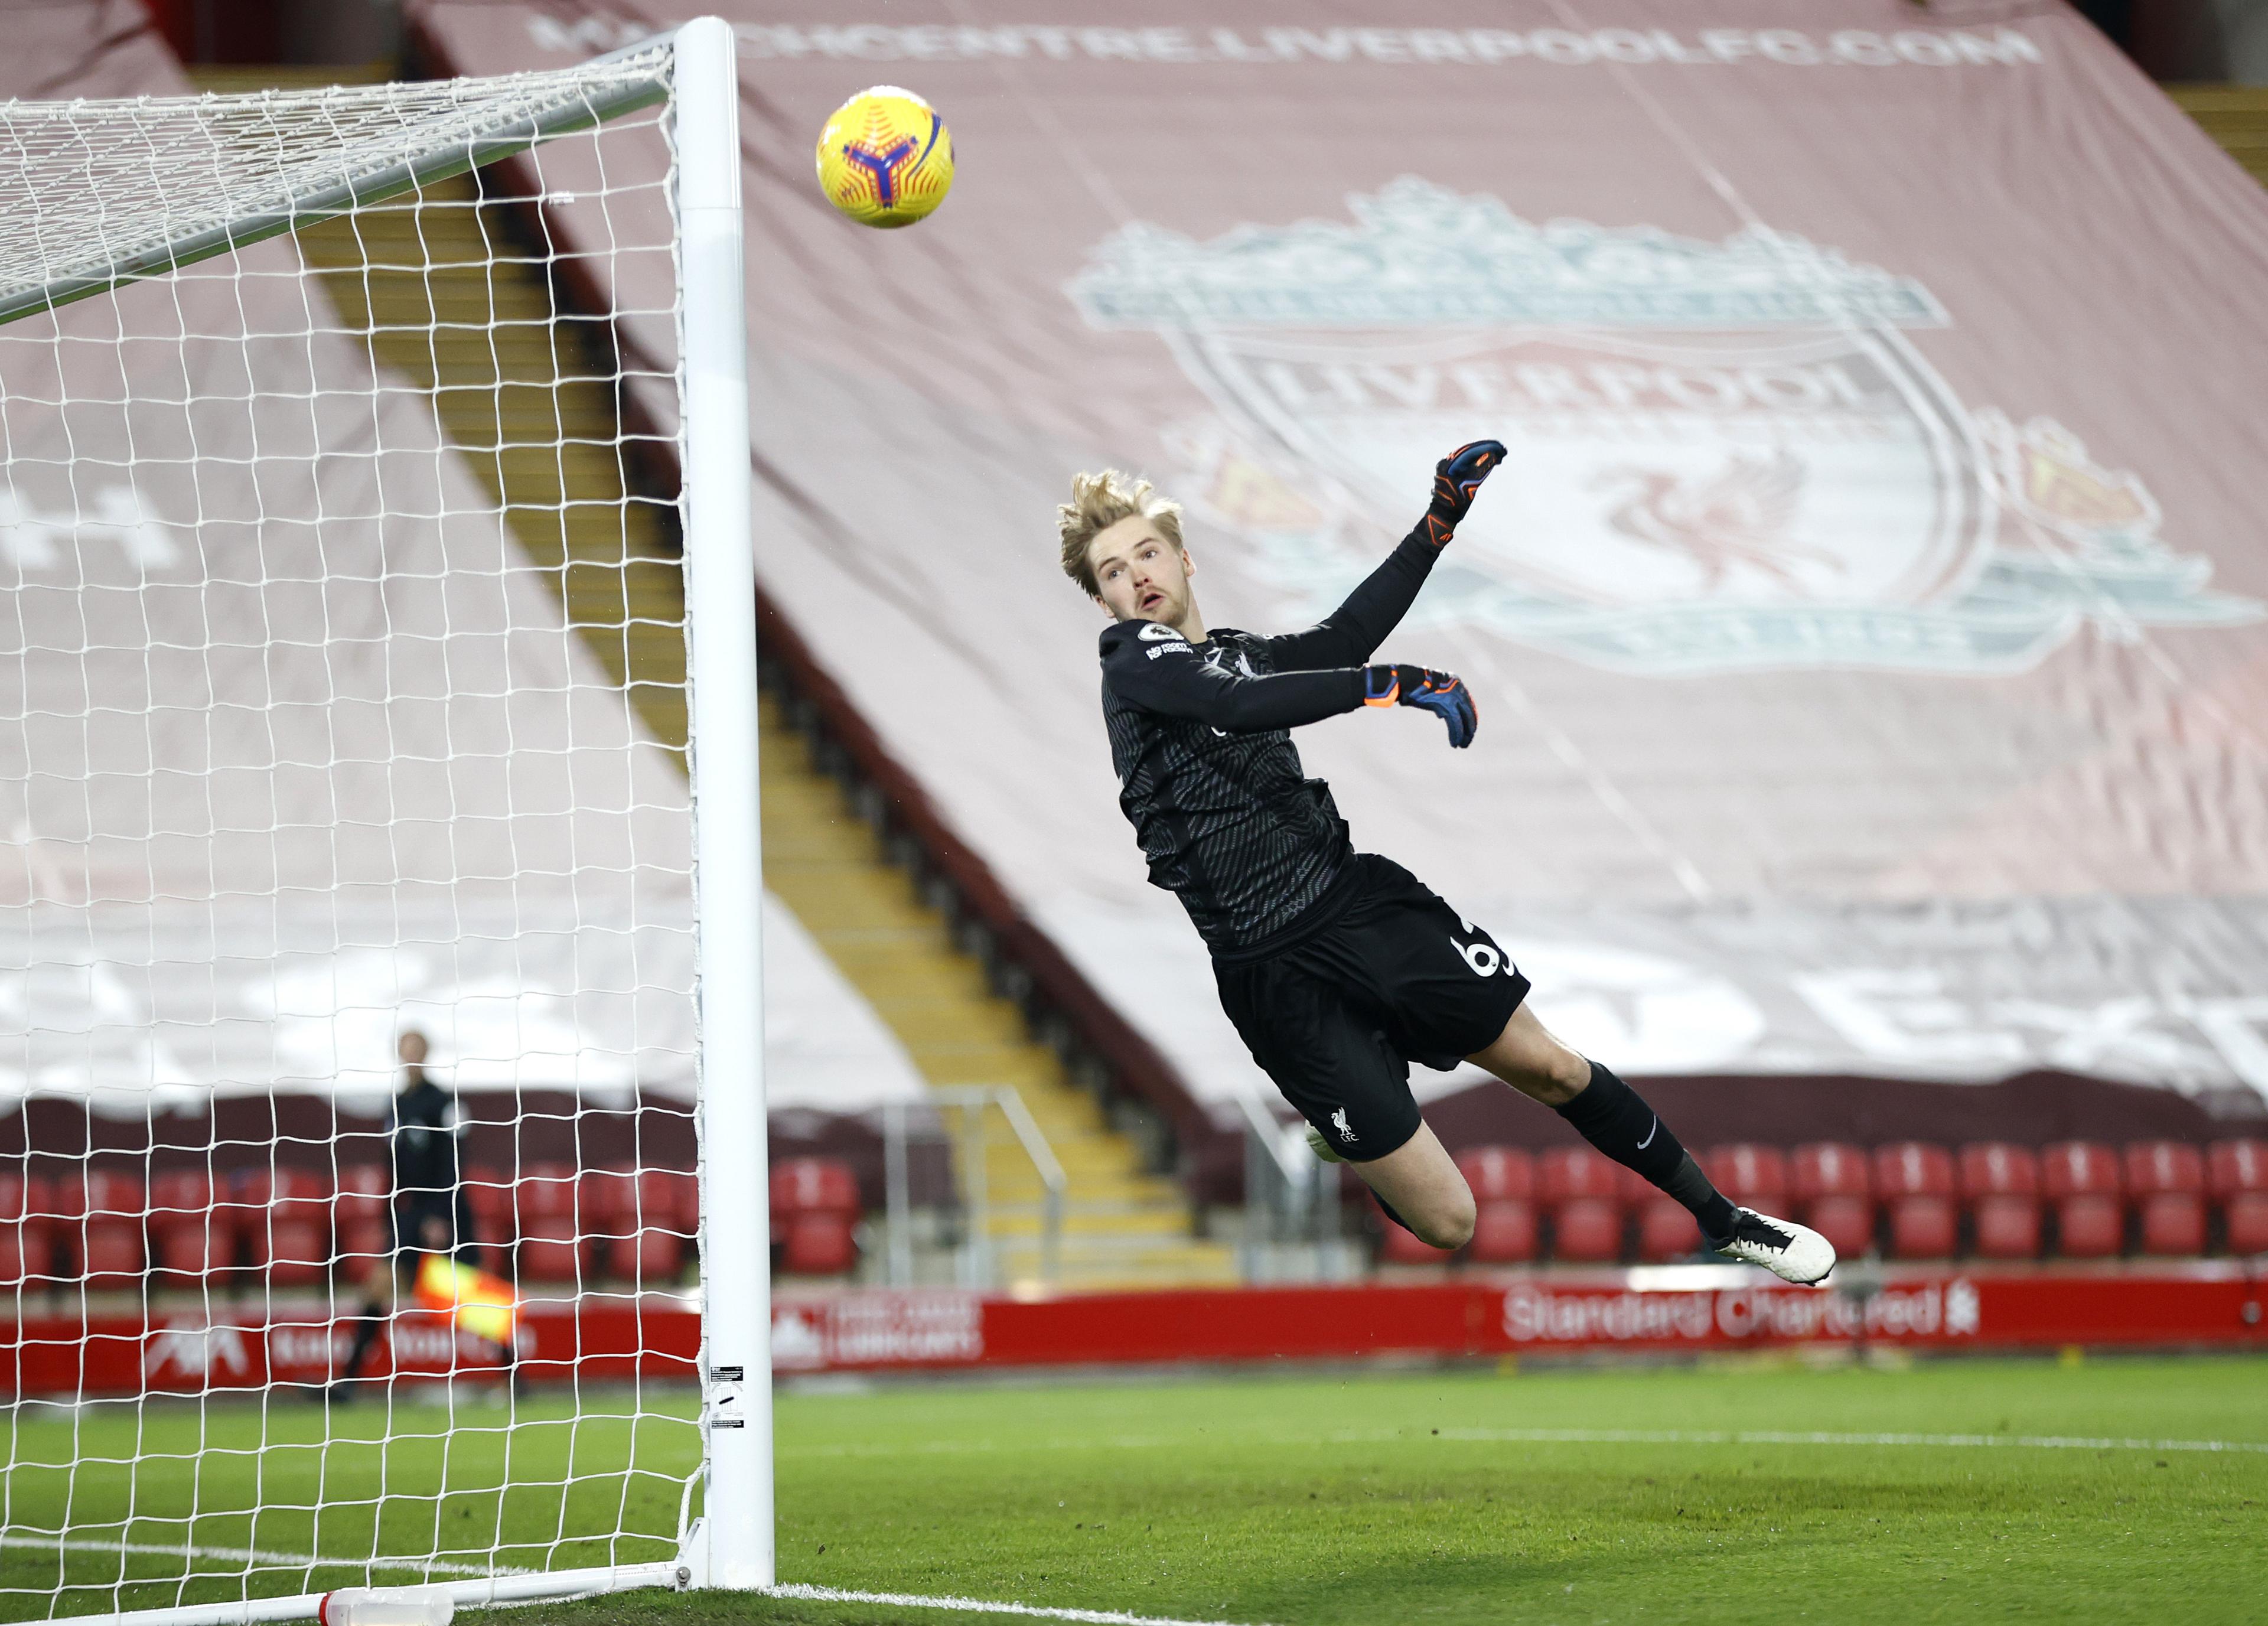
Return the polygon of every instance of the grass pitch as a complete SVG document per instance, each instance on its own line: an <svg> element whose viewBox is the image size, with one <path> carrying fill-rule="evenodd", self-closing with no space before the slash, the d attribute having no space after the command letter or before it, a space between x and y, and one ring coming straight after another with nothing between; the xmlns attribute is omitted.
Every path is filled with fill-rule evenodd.
<svg viewBox="0 0 2268 1626"><path fill-rule="evenodd" d="M777 1413L781 1579L850 1591L968 1598L1202 1622L1375 1622L2260 1621L2268 1612L2258 1559L2268 1539L2268 1361L1944 1362L1896 1372L1754 1363L1677 1369L1439 1373L1039 1387L943 1386L783 1394ZM320 1526L304 1510L199 1518L196 1543L299 1552L452 1551L468 1558L500 1537L502 1563L566 1565L602 1556L574 1530L672 1531L693 1432L676 1418L611 1423L538 1404L539 1423L491 1434L502 1414L464 1413L474 1431L442 1439L438 1409L396 1409L388 1442L378 1408L335 1417L331 1442L232 1456L226 1442L259 1439L257 1410L208 1409L202 1450L163 1479L28 1467L70 1453L121 1456L131 1419L19 1420L13 1430L0 1599L13 1615L44 1615L59 1556L19 1543L23 1526L57 1524L68 1488L75 1525L122 1511L128 1484L139 1521L107 1531L180 1544L190 1487L202 1507L247 1506L257 1472L270 1504L306 1503L320 1475L346 1505ZM676 1622L981 1622L1000 1616L893 1606L650 1592L464 1617L496 1626L676 1626ZM129 1590L125 1606L241 1593L239 1581ZM115 1581L116 1556L63 1554L82 1582ZM291 1593L354 1578L294 1569L256 1589ZM66 1594L77 1610L117 1607L107 1585ZM269 1438L283 1422L322 1433L322 1413L268 1413ZM144 1421L142 1438L198 1424L188 1410ZM128 1573L180 1573L180 1561L127 1555ZM622 1545L622 1559L661 1556L664 1542ZM370 1438L335 1438L356 1418Z"/></svg>

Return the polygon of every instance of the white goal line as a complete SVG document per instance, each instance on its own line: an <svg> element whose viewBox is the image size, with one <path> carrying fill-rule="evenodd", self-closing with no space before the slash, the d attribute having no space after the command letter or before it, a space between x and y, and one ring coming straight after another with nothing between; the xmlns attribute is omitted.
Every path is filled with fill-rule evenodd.
<svg viewBox="0 0 2268 1626"><path fill-rule="evenodd" d="M19 1534L0 1534L0 1546L84 1552L117 1553L297 1569L356 1568L384 1572L409 1571L473 1578L476 1580L541 1576L545 1571L402 1557L338 1558L257 1549L116 1542L85 1538L55 1539ZM1125 1612L1030 1605L1009 1601L841 1589L799 1584L784 1584L762 1590L764 1595L799 1600L864 1603L898 1608L997 1615L1079 1622L1085 1626L1247 1626L1240 1622L1187 1620ZM216 1620L246 1606L210 1605ZM554 1598L495 1599L500 1604L558 1600ZM261 1618L248 1610L238 1618ZM130 1615L107 1618L129 1621Z"/></svg>
<svg viewBox="0 0 2268 1626"><path fill-rule="evenodd" d="M1040 1606L950 1596L931 1596L844 1589L784 1583L763 1590L766 1596L810 1601L857 1602L889 1607L998 1615L1078 1622L1091 1626L1247 1626L1241 1622L1189 1620L1116 1611Z"/></svg>

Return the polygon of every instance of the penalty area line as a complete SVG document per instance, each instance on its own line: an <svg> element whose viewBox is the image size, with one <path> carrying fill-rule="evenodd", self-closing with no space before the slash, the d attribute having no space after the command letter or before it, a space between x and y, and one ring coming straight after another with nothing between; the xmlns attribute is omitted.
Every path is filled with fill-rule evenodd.
<svg viewBox="0 0 2268 1626"><path fill-rule="evenodd" d="M765 1596L808 1601L851 1602L908 1608L946 1610L1079 1622L1086 1626L1241 1626L1237 1622L1188 1620L1116 1611L1040 1606L949 1596L932 1596L843 1589L799 1584L782 1584L762 1590Z"/></svg>

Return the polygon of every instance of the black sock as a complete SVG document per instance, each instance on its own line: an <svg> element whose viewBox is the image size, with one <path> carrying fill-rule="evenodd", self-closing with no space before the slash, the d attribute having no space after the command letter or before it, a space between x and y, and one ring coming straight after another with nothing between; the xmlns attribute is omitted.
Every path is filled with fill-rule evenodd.
<svg viewBox="0 0 2268 1626"><path fill-rule="evenodd" d="M358 1377L363 1364L379 1333L383 1320L379 1305L373 1302L366 1306L357 1323L355 1340L343 1371L340 1375L342 1380L350 1380Z"/></svg>
<svg viewBox="0 0 2268 1626"><path fill-rule="evenodd" d="M1734 1208L1713 1186L1675 1136L1635 1091L1609 1070L1594 1061L1589 1083L1582 1092L1556 1110L1594 1147L1616 1162L1630 1168L1690 1209L1707 1238L1723 1238L1732 1233Z"/></svg>

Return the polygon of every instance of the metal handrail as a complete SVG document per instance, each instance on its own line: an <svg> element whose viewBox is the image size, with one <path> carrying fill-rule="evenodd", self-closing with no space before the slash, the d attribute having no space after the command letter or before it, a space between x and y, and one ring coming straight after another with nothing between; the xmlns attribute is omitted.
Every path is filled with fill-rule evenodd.
<svg viewBox="0 0 2268 1626"><path fill-rule="evenodd" d="M996 1261L988 1223L990 1205L984 1110L997 1106L1042 1185L1042 1279L1050 1290L1059 1283L1068 1181L1062 1165L1020 1094L1010 1085L932 1086L920 1104L958 1109L965 1115L961 1129L963 1199L968 1234L961 1252L963 1284L980 1287L996 1285ZM906 1145L906 1102L891 1102L884 1107L886 1204L889 1221L887 1278L893 1285L910 1284L913 1274Z"/></svg>
<svg viewBox="0 0 2268 1626"><path fill-rule="evenodd" d="M1329 1166L1314 1158L1307 1144L1304 1121L1283 1122L1252 1094L1240 1091L1234 1098L1246 1126L1246 1200L1241 1252L1243 1274L1248 1282L1271 1276L1285 1261L1276 1251L1286 1246L1312 1250L1308 1268L1319 1276L1328 1271L1336 1230L1336 1181Z"/></svg>
<svg viewBox="0 0 2268 1626"><path fill-rule="evenodd" d="M1051 1289L1059 1282L1061 1243L1067 1178L1058 1160L1018 1091L1005 1086L997 1089L994 1097L1044 1186L1042 1271L1043 1282Z"/></svg>

